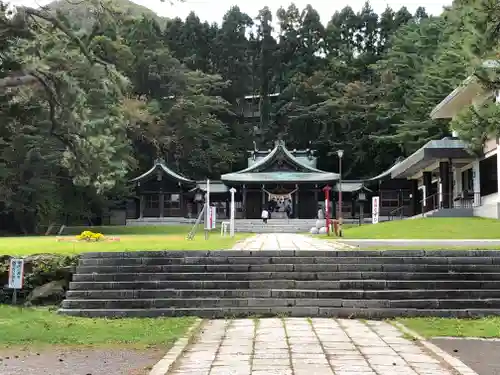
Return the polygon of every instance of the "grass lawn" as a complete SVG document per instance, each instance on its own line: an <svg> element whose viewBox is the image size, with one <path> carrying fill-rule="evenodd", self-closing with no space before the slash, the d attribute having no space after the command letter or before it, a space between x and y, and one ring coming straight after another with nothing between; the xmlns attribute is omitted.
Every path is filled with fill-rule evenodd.
<svg viewBox="0 0 500 375"><path fill-rule="evenodd" d="M374 225L370 224L345 228L344 233L344 239L500 239L500 220L480 218L426 218L384 222Z"/></svg>
<svg viewBox="0 0 500 375"><path fill-rule="evenodd" d="M400 319L398 321L426 338L439 337L472 337L495 338L500 337L500 317L489 317L478 319L460 319L438 318L416 318Z"/></svg>
<svg viewBox="0 0 500 375"><path fill-rule="evenodd" d="M84 227L66 227L61 235L76 235L81 233L82 231L87 230L98 233L101 233L105 235L156 235L175 234L186 235L192 229L192 225L167 225L152 226L106 226ZM203 233L203 229L201 225L198 228L197 233ZM220 234L220 227L219 229L218 228Z"/></svg>
<svg viewBox="0 0 500 375"><path fill-rule="evenodd" d="M101 233L110 236L116 236L121 240L117 242L73 242L76 236L65 236L61 237L47 236L7 237L0 238L0 255L15 255L19 256L43 253L60 254L76 254L85 252L108 251L166 250L222 250L231 248L236 242L249 236L249 234L237 233L233 239L228 236L222 237L218 231L213 231L210 235L208 240L204 240L204 231L200 229L193 240L185 240L191 227L186 226L180 227L163 226L161 227L126 227L130 230L125 231L125 227L103 227ZM97 231L97 227L92 229ZM63 241L58 241L59 237Z"/></svg>
<svg viewBox="0 0 500 375"><path fill-rule="evenodd" d="M24 346L35 347L49 345L80 346L126 346L131 348L144 349L151 346L165 348L171 346L174 341L185 333L195 319L190 317L178 318L132 319L114 319L116 320L80 318L61 316L47 309L34 309L20 308L0 305L0 347L17 347Z"/></svg>

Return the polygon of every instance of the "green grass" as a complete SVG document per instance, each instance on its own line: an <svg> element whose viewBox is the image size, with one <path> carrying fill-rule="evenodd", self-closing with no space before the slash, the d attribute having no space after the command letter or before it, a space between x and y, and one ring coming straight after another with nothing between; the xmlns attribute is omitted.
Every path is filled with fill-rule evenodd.
<svg viewBox="0 0 500 375"><path fill-rule="evenodd" d="M344 233L344 239L500 239L500 220L480 218L425 218L385 222L374 225L367 225L345 228Z"/></svg>
<svg viewBox="0 0 500 375"><path fill-rule="evenodd" d="M181 229L177 228L175 231L171 230L165 234L132 234L118 235L119 241L115 242L108 242L104 241L96 242L75 242L75 236L69 236L57 237L53 236L25 237L6 237L0 238L0 255L12 255L21 256L44 253L72 255L87 252L124 251L151 250L222 250L231 248L235 243L249 236L249 234L237 233L233 239L228 236L222 237L219 232L214 231L210 235L208 240L205 240L203 230L199 231L193 240L187 240L186 236L189 230L185 228ZM108 236L113 236L116 232L103 233ZM162 227L164 230L171 227Z"/></svg>
<svg viewBox="0 0 500 375"><path fill-rule="evenodd" d="M168 348L178 338L182 336L194 321L192 317L176 318L134 319L96 319L61 316L46 309L25 309L0 305L0 347L23 346L28 346L32 347L50 345L79 346L125 346L140 349L154 346L164 348Z"/></svg>
<svg viewBox="0 0 500 375"><path fill-rule="evenodd" d="M402 324L426 338L439 337L472 337L495 338L500 337L500 317L489 317L478 319L459 319L437 318L418 318L398 319Z"/></svg>
<svg viewBox="0 0 500 375"><path fill-rule="evenodd" d="M66 227L62 234L65 235L76 235L85 230L101 233L105 235L150 235L157 234L155 235L176 234L188 234L193 225L164 225L162 226L105 226L83 227L84 226L76 227ZM197 233L203 232L203 228L199 225Z"/></svg>

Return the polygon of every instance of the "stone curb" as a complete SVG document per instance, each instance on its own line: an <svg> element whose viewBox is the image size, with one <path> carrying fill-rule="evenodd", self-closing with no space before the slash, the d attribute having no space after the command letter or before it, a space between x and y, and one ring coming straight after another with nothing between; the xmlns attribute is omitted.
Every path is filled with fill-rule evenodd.
<svg viewBox="0 0 500 375"><path fill-rule="evenodd" d="M433 337L433 339L450 340L455 340L457 341L461 340L465 340L472 341L470 340L489 342L500 342L500 339L498 338L493 338L473 337L453 337L443 336L439 336L437 337Z"/></svg>
<svg viewBox="0 0 500 375"><path fill-rule="evenodd" d="M470 368L458 359L450 355L435 345L429 342L417 333L411 330L402 324L398 322L392 323L404 333L410 335L416 339L426 348L455 370L458 374L463 375L479 375L475 371Z"/></svg>
<svg viewBox="0 0 500 375"><path fill-rule="evenodd" d="M191 326L183 337L177 340L174 345L160 361L154 365L152 369L149 373L149 375L167 375L172 368L175 363L179 358L189 344L192 337L197 331L200 327L203 321L202 319L197 319Z"/></svg>
<svg viewBox="0 0 500 375"><path fill-rule="evenodd" d="M334 241L330 241L334 244L334 247L339 247L339 248L348 250L359 249L359 246L356 246L352 245L342 242L342 240L332 240Z"/></svg>

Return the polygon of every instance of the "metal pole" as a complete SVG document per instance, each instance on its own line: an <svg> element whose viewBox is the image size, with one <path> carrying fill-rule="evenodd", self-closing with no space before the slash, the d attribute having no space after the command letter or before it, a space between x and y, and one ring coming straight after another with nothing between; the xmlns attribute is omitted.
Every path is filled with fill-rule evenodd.
<svg viewBox="0 0 500 375"><path fill-rule="evenodd" d="M340 155L339 160L339 236L342 237L342 158Z"/></svg>

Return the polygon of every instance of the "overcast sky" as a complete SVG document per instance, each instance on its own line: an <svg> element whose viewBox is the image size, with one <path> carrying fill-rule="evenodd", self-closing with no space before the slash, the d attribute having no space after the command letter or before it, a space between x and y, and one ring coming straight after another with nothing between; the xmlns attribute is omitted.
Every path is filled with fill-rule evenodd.
<svg viewBox="0 0 500 375"><path fill-rule="evenodd" d="M252 17L256 16L259 10L268 4L275 15L276 10L281 6L287 7L293 1L277 0L186 0L183 4L172 0L172 4L167 0L163 3L159 0L133 0L134 2L148 7L153 10L161 16L172 18L177 17L185 18L191 11L195 11L202 21L206 20L210 22L215 22L220 23L225 12L233 5L238 5L241 9ZM443 6L451 5L452 0L373 0L369 2L379 15L388 5L392 8L396 10L405 5L412 13L419 6L425 7L429 13L436 15L441 13ZM360 10L366 0L295 0L294 3L301 9L310 3L319 13L324 24L328 22L332 14L337 10L349 5L356 11ZM6 0L15 5L26 5L30 6L43 5L51 2L51 0Z"/></svg>

